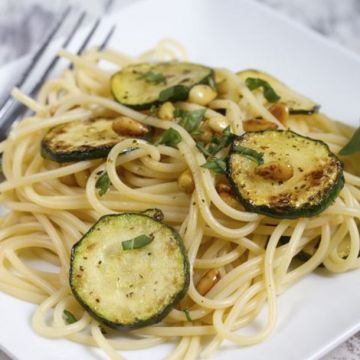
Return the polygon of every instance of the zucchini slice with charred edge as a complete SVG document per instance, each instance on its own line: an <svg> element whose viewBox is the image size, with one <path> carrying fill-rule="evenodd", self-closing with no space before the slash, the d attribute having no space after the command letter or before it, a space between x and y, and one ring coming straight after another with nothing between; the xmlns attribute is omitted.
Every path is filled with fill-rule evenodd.
<svg viewBox="0 0 360 360"><path fill-rule="evenodd" d="M344 185L343 166L341 161L332 153L324 142L299 135L291 131L273 130L267 130L258 132L248 132L237 138L232 143L227 160L227 176L238 199L247 210L279 218L293 218L314 216L327 208L335 199ZM262 154L263 164L260 165L237 151L238 147L248 148ZM271 171L276 172L278 167L283 168L284 164L291 168L292 174L287 180L282 181L273 178ZM260 167L267 168L268 172L260 171Z"/></svg>
<svg viewBox="0 0 360 360"><path fill-rule="evenodd" d="M179 101L187 99L190 89L197 84L214 84L214 73L212 69L205 66L191 63L181 62L163 62L159 63L146 63L131 65L124 68L112 76L111 83L111 87L114 98L120 103L138 110L142 110L147 109L154 105L168 101Z"/></svg>
<svg viewBox="0 0 360 360"><path fill-rule="evenodd" d="M287 105L291 114L311 114L318 111L320 107L317 103L299 94L277 79L266 73L256 70L248 69L250 70L246 70L238 72L237 74L244 82L248 78L258 78L263 80L269 83L269 84L280 97L280 101Z"/></svg>
<svg viewBox="0 0 360 360"><path fill-rule="evenodd" d="M112 147L127 137L119 135L112 129L112 124L115 119L98 118L84 121L75 121L60 125L50 129L44 137L41 144L41 153L43 157L58 162L66 162L86 160L106 157Z"/></svg>
<svg viewBox="0 0 360 360"><path fill-rule="evenodd" d="M173 228L155 220L152 216L156 217L162 212L156 210L147 212L150 216L140 213L128 213L102 216L72 249L70 269L70 284L73 294L80 303L92 316L110 327L121 329L132 329L150 325L161 321L170 311L185 295L189 286L190 268L183 242L179 235ZM129 241L145 238L146 241L128 249Z"/></svg>

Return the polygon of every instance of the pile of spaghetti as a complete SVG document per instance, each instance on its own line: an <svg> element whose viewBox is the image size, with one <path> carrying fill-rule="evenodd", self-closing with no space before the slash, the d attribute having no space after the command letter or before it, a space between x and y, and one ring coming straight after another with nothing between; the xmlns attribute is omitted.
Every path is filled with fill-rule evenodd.
<svg viewBox="0 0 360 360"><path fill-rule="evenodd" d="M34 330L43 337L64 338L86 345L100 347L113 359L122 359L120 350L135 350L157 346L165 341L175 344L167 359L192 359L214 353L226 339L240 346L255 344L264 340L275 327L277 315L276 296L321 265L331 272L343 272L360 267L359 250L360 178L356 173L355 156L339 157L344 164L343 185L329 204L313 215L289 216L249 210L245 200L241 201L224 174L228 165L224 159L229 134L241 137L245 132L289 130L325 144L336 155L348 143L354 132L351 127L331 120L317 111L317 105L293 92L287 93L308 108L296 110L281 92L283 84L271 83L271 76L251 71L236 74L226 69L215 69L212 83L200 84L200 93L192 92L185 100L158 101L144 109L121 102L111 86L114 82L114 74L130 65L186 60L186 51L173 41L163 40L153 49L136 58L130 57L109 49L102 52L92 49L78 57L63 50L59 54L73 63L73 67L65 70L60 77L46 82L35 100L15 89L12 94L34 113L19 122L0 145L4 181L0 184L1 204L7 210L0 220L0 290L22 300L36 304L32 322ZM101 216L117 213L136 213L150 208L160 209L164 215L163 223L168 224L181 235L190 267L190 283L185 297L157 324L125 332L111 329L95 320L76 300L69 284L69 270L72 248ZM101 119L117 121L121 117L127 119L119 125L133 125L151 136L139 138L132 133L109 148L107 154L100 158L59 161L43 154L44 137L59 126ZM148 85L164 86L166 81L155 69L136 76ZM261 330L250 335L242 330L252 324L265 306L268 314ZM208 154L219 142L216 138L226 143L218 154ZM170 127L173 131L169 139L164 138L164 134ZM252 153L246 153L247 161L253 164ZM109 71L109 63L116 69Z"/></svg>

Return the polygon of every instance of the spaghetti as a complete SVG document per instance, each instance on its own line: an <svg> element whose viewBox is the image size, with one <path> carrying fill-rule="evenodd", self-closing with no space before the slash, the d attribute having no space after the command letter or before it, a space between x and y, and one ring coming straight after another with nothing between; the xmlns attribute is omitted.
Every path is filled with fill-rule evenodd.
<svg viewBox="0 0 360 360"><path fill-rule="evenodd" d="M23 119L0 146L3 158L2 166L5 179L0 185L1 202L8 211L1 219L0 242L0 290L37 306L32 321L33 328L40 335L51 338L64 338L89 346L98 346L112 359L124 359L117 350L135 350L156 346L164 342L175 342L176 346L166 359L194 359L200 356L207 356L218 349L225 339L241 346L259 343L265 339L275 327L277 314L276 296L322 264L331 272L343 272L360 267L359 251L360 179L350 159L346 163L345 186L333 204L318 216L292 220L271 218L246 211L226 200L216 188L216 175L200 166L205 162L204 155L197 149L193 137L179 124L128 108L113 100L110 89L111 72L102 66L104 61L120 68L132 63L155 60L186 59L186 51L173 41L163 40L153 49L135 59L108 49L100 53L94 49L79 57L61 50L60 55L71 61L74 66L73 70L65 70L60 77L46 82L35 101L15 88L13 95L35 113ZM100 326L75 300L69 286L69 265L71 248L100 216L113 213L144 210L157 207L165 214L165 222L177 229L183 238L192 270L189 292L183 302L187 312L174 308L162 323L123 334ZM116 144L105 159L60 164L44 159L40 153L41 140L48 129L60 124L99 117L114 117L123 115L159 130L174 128L183 138L176 148L163 145L155 146L145 141L138 141L135 151L124 153L132 144L132 138ZM264 105L263 99L250 91L236 75L225 69L219 69L216 73L227 81L227 87L222 98L215 99L206 108L205 117L222 117L230 124L232 132L238 135L243 134L243 123L253 112L283 129L283 125ZM325 141L335 154L347 143L353 132L350 127L331 120L322 114L290 116L288 123L290 129L300 134ZM267 318L261 330L252 335L242 334L242 330L254 321L265 304L267 308ZM189 168L196 188L190 195L179 190L176 179ZM96 187L97 173L107 171L112 188L101 198ZM293 258L316 241L313 253L305 262L296 262ZM177 106L187 112L205 107L188 102L178 102ZM345 258L341 257L337 250L345 240L350 250ZM77 320L69 325L64 317L64 310L71 311ZM199 291L200 281L210 281L204 285L208 291ZM225 115L217 112L217 108L226 109ZM234 94L241 94L241 100L237 101Z"/></svg>

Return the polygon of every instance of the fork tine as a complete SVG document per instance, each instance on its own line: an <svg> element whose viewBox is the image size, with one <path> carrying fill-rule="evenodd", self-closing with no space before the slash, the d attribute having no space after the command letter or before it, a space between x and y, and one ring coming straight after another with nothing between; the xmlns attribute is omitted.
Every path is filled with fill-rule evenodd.
<svg viewBox="0 0 360 360"><path fill-rule="evenodd" d="M77 55L83 54L82 53L90 41L98 27L102 19L98 18L97 19L87 35L79 49L78 48Z"/></svg>
<svg viewBox="0 0 360 360"><path fill-rule="evenodd" d="M116 29L116 25L113 25L103 41L99 47L100 52L101 51L104 50L112 37Z"/></svg>
<svg viewBox="0 0 360 360"><path fill-rule="evenodd" d="M48 66L47 67L42 75L30 92L30 96L34 96L40 88L41 86L48 76L51 70L55 67L59 60L59 56L55 56ZM72 39L74 35L77 31L81 25L86 15L86 11L83 11L78 18L75 24L71 30L67 37L62 44L62 47L65 48L68 46Z"/></svg>
<svg viewBox="0 0 360 360"><path fill-rule="evenodd" d="M42 55L48 47L54 37L64 22L71 11L71 7L69 5L62 14L57 22L40 47L35 53L31 59L30 63L23 73L20 79L15 85L17 87L21 87L27 80L32 69ZM0 120L4 115L9 105L9 100L13 99L12 98L10 93L4 100L0 106Z"/></svg>
<svg viewBox="0 0 360 360"><path fill-rule="evenodd" d="M9 114L7 112L3 115L8 115L5 117L3 122L0 127L0 140L3 140L7 135L9 130L17 117L24 114L27 110L23 104L17 103L15 99L11 98L17 106L9 110L13 111ZM30 92L30 96L34 96L42 85L59 60L59 56L55 56L47 67L42 75ZM93 25L82 43L78 49L77 54L80 55L86 48L95 33L101 22L101 18L98 18ZM62 47L66 48L71 41L84 19L86 15L86 12L82 12L68 36L63 43ZM115 24L110 29L99 48L102 50L106 47L109 41L113 35L116 28ZM0 115L0 120L2 119Z"/></svg>

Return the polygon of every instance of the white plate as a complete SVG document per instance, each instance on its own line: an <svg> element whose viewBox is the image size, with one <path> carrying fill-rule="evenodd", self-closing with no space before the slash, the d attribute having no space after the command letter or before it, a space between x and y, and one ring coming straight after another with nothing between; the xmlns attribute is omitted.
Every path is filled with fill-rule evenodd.
<svg viewBox="0 0 360 360"><path fill-rule="evenodd" d="M119 50L135 54L152 46L162 37L174 37L188 47L192 61L217 66L225 66L235 70L249 67L263 69L279 77L292 86L322 104L322 109L332 117L356 125L360 112L359 96L360 90L360 59L351 53L325 40L320 36L253 2L232 0L181 0L177 1L156 0L137 2L110 17L119 27L111 45ZM360 301L359 270L349 273L333 276L313 274L302 280L279 298L279 317L275 331L267 341L255 346L243 348L228 345L214 355L214 359L231 360L235 358L291 360L317 359L360 329ZM6 347L20 360L99 359L105 358L101 352L63 340L50 340L39 337L31 329L31 318L34 308L31 304L22 302L0 293L0 343ZM153 359L163 358L170 346L166 345L143 351L125 353L129 359L148 358ZM4 79L11 75L11 67L7 67L6 73L0 71L0 79Z"/></svg>

